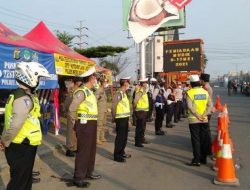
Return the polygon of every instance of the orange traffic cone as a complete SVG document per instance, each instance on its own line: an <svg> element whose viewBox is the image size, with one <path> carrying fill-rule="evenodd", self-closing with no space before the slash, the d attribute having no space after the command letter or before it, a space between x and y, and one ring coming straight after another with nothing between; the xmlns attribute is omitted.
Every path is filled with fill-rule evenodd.
<svg viewBox="0 0 250 190"><path fill-rule="evenodd" d="M218 144L220 136L219 138L219 136L221 131L222 121L222 114L220 113L217 120L217 131L216 129L217 133L216 138L214 140L212 146L212 152L216 155L217 153L219 144Z"/></svg>
<svg viewBox="0 0 250 190"><path fill-rule="evenodd" d="M219 163L218 172L217 171L217 176L214 180L214 184L219 185L226 185L235 186L239 186L239 180L236 178L234 164L233 160L232 155L230 144L229 136L228 132L224 132L226 133L223 133L223 142L221 159Z"/></svg>
<svg viewBox="0 0 250 190"><path fill-rule="evenodd" d="M226 103L223 107L223 113L226 118L226 127L227 131L229 127L229 121L230 123L228 109L227 110L227 105ZM230 144L232 152L234 152L235 151L233 142L231 138L229 138L230 142Z"/></svg>
<svg viewBox="0 0 250 190"><path fill-rule="evenodd" d="M230 120L229 119L229 115L227 105L226 103L223 107L223 115L224 113L227 121L227 124L229 124Z"/></svg>
<svg viewBox="0 0 250 190"><path fill-rule="evenodd" d="M218 171L218 169L221 163L222 153L223 139L219 139L218 146L216 154L216 161L214 167L213 165L213 170L216 171Z"/></svg>
<svg viewBox="0 0 250 190"><path fill-rule="evenodd" d="M214 154L216 155L216 160L215 165L211 168L215 171L218 171L218 168L220 164L222 154L223 138L222 139L224 132L225 134L225 116L224 118L223 114L219 114L218 120L217 137L215 140L216 140L216 144L215 141L213 145L214 147L214 152L215 150Z"/></svg>
<svg viewBox="0 0 250 190"><path fill-rule="evenodd" d="M221 104L220 97L218 96L216 96L215 106L214 107L219 111L223 111L223 106Z"/></svg>

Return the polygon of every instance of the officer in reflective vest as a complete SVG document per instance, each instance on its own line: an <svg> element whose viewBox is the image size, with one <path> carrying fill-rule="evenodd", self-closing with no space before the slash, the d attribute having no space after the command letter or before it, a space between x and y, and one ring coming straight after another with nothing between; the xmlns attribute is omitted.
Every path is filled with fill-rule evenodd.
<svg viewBox="0 0 250 190"><path fill-rule="evenodd" d="M91 68L81 75L84 84L74 92L74 96L72 102L69 107L69 113L71 117L76 119L75 126L77 141L77 150L75 160L74 185L78 187L87 187L91 184L85 181L86 178L93 179L99 179L102 177L99 175L94 173L95 160L96 154L96 149L97 127L97 118L98 114L97 101L92 89L96 83L95 71L95 67L91 67Z"/></svg>
<svg viewBox="0 0 250 190"><path fill-rule="evenodd" d="M129 87L130 76L125 78L121 78L120 80L120 84L121 88L118 91L114 97L112 107L112 118L114 122L115 120L116 126L116 135L114 153L114 160L118 162L125 162L126 158L130 158L132 156L130 155L125 153L125 148L127 143L128 131L129 124L130 110L130 103L128 98L126 92Z"/></svg>
<svg viewBox="0 0 250 190"><path fill-rule="evenodd" d="M10 173L11 179L7 186L7 190L32 190L32 174L37 148L41 143L42 137L41 129L39 120L40 114L40 107L38 99L35 94L36 91L39 85L39 77L50 77L49 73L44 66L36 62L21 62L16 65L15 72L15 78L18 83L18 89L14 93L10 95L5 108L5 124L3 134L1 138L1 149L5 148L5 153L7 161L10 167Z"/></svg>
<svg viewBox="0 0 250 190"><path fill-rule="evenodd" d="M66 86L68 90L67 97L66 95L65 102L65 112L67 116L67 121L66 140L66 148L67 146L66 156L70 157L74 157L77 149L77 145L76 134L74 129L75 119L70 116L69 111L69 107L72 101L74 92L77 89L82 85L82 78L78 77L74 77L69 81L67 81Z"/></svg>
<svg viewBox="0 0 250 190"><path fill-rule="evenodd" d="M209 97L211 100L211 106L213 107L213 90L209 83L210 79L210 75L205 73L202 73L200 76L201 84L204 89L208 92L209 96ZM211 112L208 116L208 129L209 133L208 140L208 155L211 156L212 156L212 140L210 126L210 122L213 111L213 109L212 107Z"/></svg>
<svg viewBox="0 0 250 190"><path fill-rule="evenodd" d="M193 151L193 158L191 162L186 165L193 166L200 166L201 163L206 165L207 159L207 151L208 141L207 143L208 135L208 120L207 115L210 114L211 110L211 100L207 91L203 89L200 85L200 80L198 75L191 75L190 77L191 89L187 91L187 96L188 94L187 100L188 112L189 112L188 116L190 133L191 133L191 139Z"/></svg>
<svg viewBox="0 0 250 190"><path fill-rule="evenodd" d="M136 122L135 141L135 146L140 147L144 147L143 144L147 144L148 143L145 139L145 135L146 125L147 114L149 110L149 105L147 93L146 91L147 87L148 78L144 78L140 80L139 79L140 84L140 88L137 90L133 104L133 109L135 110L136 118Z"/></svg>

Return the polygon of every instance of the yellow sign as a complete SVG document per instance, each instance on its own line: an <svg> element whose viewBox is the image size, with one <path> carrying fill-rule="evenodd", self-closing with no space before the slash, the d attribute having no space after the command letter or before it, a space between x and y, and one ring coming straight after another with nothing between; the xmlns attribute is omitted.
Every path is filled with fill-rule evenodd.
<svg viewBox="0 0 250 190"><path fill-rule="evenodd" d="M82 60L70 58L62 55L60 54L54 54L55 64L56 74L60 75L69 76L76 76L80 75L90 68L91 67L95 65L95 63L93 62L87 62Z"/></svg>

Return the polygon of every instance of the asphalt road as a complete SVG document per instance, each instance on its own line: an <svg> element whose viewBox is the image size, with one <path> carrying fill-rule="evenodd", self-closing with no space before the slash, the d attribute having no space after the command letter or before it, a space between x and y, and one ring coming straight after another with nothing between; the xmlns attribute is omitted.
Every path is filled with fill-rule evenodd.
<svg viewBox="0 0 250 190"><path fill-rule="evenodd" d="M186 166L185 163L190 161L192 157L190 135L187 120L184 119L172 129L163 128L167 132L165 136L154 136L154 130L153 123L148 123L146 137L151 143L142 148L136 148L134 145L134 127L130 128L127 152L132 154L132 158L128 159L126 163L118 163L113 161L113 151L114 133L111 132L108 138L109 142L104 145L98 147L96 163L96 171L103 175L103 179L96 181L90 181L91 185L89 189L122 190L151 190L155 189L160 190L209 190L213 189L217 190L232 189L236 187L232 187L216 186L211 182L216 175L216 173L210 169L213 163L210 159L207 165L199 167L194 167ZM226 93L226 89L220 88L216 88L214 94L220 95L223 103L227 103L231 122L230 127L231 137L233 140L235 148L234 159L236 163L241 168L236 170L240 183L240 187L235 188L243 190L250 189L250 153L249 149L250 141L250 97L246 97L238 94L228 97ZM65 182L56 177L71 178L73 174L74 166L74 159L65 157L63 148L61 148L64 143L65 139L63 135L57 136L50 135L44 138L44 144L39 151L49 152L37 158L35 169L41 171L41 182L33 186L33 190L75 189L79 189L74 187L68 187ZM1 190L5 188L9 178L8 168L1 170L0 187ZM212 120L212 131L214 136L216 125L216 114L214 114ZM109 123L111 131L114 126Z"/></svg>

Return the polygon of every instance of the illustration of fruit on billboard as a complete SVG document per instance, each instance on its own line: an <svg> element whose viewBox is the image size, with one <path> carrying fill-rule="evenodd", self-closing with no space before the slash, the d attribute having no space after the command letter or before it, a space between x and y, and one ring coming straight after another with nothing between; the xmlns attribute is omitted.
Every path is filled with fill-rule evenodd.
<svg viewBox="0 0 250 190"><path fill-rule="evenodd" d="M123 15L124 19L123 21L124 25L124 29L128 29L130 32L136 43L139 43L155 32L158 29L163 26L165 27L164 24L170 21L182 19L185 20L183 15L184 9L180 10L175 6L167 0L123 0Z"/></svg>

